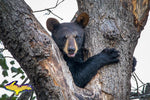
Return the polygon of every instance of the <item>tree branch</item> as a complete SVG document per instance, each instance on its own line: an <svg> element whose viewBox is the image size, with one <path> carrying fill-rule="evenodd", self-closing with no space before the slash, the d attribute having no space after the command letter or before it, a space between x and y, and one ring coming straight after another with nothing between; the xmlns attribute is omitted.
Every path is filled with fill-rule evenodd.
<svg viewBox="0 0 150 100"><path fill-rule="evenodd" d="M62 20L64 20L62 18L55 14L49 9L46 10L50 13L47 14L53 13L52 14Z"/></svg>
<svg viewBox="0 0 150 100"><path fill-rule="evenodd" d="M112 0L110 4L103 4L107 1L103 0L77 0L79 5L79 11L86 12L90 15L90 21L89 25L85 30L86 34L85 43L85 47L91 50L92 54L96 54L106 47L114 47L118 50L120 50L121 55L120 60L120 64L116 65L109 65L112 67L104 67L94 78L84 89L79 88L74 85L71 75L67 66L62 57L60 52L58 48L50 36L38 22L32 13L32 10L25 4L24 0L0 0L0 38L16 60L17 60L31 81L34 87L38 100L74 100L78 99L83 100L90 100L94 99L109 98L108 100L116 99L117 100L128 100L130 87L131 67L132 63L131 58L138 38L140 34L135 28L133 24L133 16L132 12L125 9L120 3L126 3L121 0ZM110 37L114 38L114 41L109 38L102 37L106 34ZM120 2L114 4L112 2ZM60 4L57 0L57 7L59 3ZM129 8L133 8L130 5Z"/></svg>
<svg viewBox="0 0 150 100"><path fill-rule="evenodd" d="M24 1L25 0L4 0L0 1L0 13L0 40L3 41L5 48L6 46L13 56L19 63L22 68L26 73L28 77L32 83L38 100L65 100L63 99L69 100L73 100L80 97L84 98L84 97L88 98L92 98L92 96L88 94L89 93L93 94L90 90L87 94L87 90L81 89L75 86L73 82L71 74L69 71L68 67L64 61L58 48L50 36L38 22L37 20L32 13L32 10L28 7Z"/></svg>
<svg viewBox="0 0 150 100"><path fill-rule="evenodd" d="M56 8L58 6L63 2L65 1L63 0L59 2L59 0L57 0L56 5L54 7L48 8L41 10L33 11L33 13L41 12L52 9Z"/></svg>
<svg viewBox="0 0 150 100"><path fill-rule="evenodd" d="M135 75L133 73L133 76L135 80L137 88L137 93L139 97L139 87L138 82ZM135 73L135 72L134 71L134 73Z"/></svg>
<svg viewBox="0 0 150 100"><path fill-rule="evenodd" d="M62 20L64 20L62 18L51 11L51 9L53 9L60 5L63 1L64 3L64 0L63 0L59 2L59 0L57 0L56 5L54 7L48 8L41 10L33 11L33 13L41 12L46 11L48 11L48 15L51 14L52 14Z"/></svg>

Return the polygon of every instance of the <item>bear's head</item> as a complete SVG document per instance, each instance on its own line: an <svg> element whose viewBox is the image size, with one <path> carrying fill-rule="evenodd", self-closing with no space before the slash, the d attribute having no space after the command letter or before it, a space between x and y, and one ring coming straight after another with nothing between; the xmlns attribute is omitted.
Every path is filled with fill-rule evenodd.
<svg viewBox="0 0 150 100"><path fill-rule="evenodd" d="M88 23L89 19L89 18L88 14L84 13L80 14L77 18L75 22L69 23L59 23L58 20L57 20L53 18L49 18L46 23L47 25L48 30L52 33L52 37L61 51L66 54L67 54L68 57L75 57L76 54L79 49L81 49L82 45L83 45L84 37L84 29Z"/></svg>

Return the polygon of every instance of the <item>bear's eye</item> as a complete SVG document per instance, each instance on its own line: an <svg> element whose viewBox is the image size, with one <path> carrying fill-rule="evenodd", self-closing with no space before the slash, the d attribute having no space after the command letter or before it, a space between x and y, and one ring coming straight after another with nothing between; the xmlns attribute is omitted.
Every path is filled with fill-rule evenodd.
<svg viewBox="0 0 150 100"><path fill-rule="evenodd" d="M75 37L76 39L80 37L78 36L77 34Z"/></svg>
<svg viewBox="0 0 150 100"><path fill-rule="evenodd" d="M63 38L66 40L68 37L66 34Z"/></svg>
<svg viewBox="0 0 150 100"><path fill-rule="evenodd" d="M68 35L67 37L66 35L62 37L63 41L63 42L67 42L66 41L68 37Z"/></svg>
<svg viewBox="0 0 150 100"><path fill-rule="evenodd" d="M63 38L64 41L67 39L65 35Z"/></svg>

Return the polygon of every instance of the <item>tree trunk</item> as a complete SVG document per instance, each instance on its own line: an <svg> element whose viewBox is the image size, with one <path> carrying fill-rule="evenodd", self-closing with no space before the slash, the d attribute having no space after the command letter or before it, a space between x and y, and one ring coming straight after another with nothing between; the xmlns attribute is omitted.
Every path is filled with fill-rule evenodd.
<svg viewBox="0 0 150 100"><path fill-rule="evenodd" d="M35 18L32 13L32 10L26 4L23 0L0 0L0 38L3 42L5 47L10 51L13 56L19 63L23 69L26 73L32 83L37 96L37 100L62 100L66 99L71 100L70 98L74 98L70 95L72 95L71 91L72 85L72 80L71 75L64 61L60 55L61 55L56 45L52 39Z"/></svg>
<svg viewBox="0 0 150 100"><path fill-rule="evenodd" d="M10 51L13 56L19 63L28 76L32 83L37 96L37 100L101 100L99 99L108 100L128 100L130 91L130 82L132 62L133 51L142 30L146 22L149 10L148 6L150 1L146 0L132 0L132 2L128 1L116 0L107 0L107 2L104 0L78 0L79 10L81 12L87 12L90 17L90 21L88 27L85 29L86 33L86 38L85 47L92 53L91 56L99 52L106 47L113 47L119 50L121 55L119 64L111 65L100 70L94 79L87 85L85 89L78 88L74 84L70 73L60 53L58 48L52 39L35 18L32 13L32 11L26 4L23 0L0 0L0 40L2 40L6 48Z"/></svg>
<svg viewBox="0 0 150 100"><path fill-rule="evenodd" d="M150 1L148 0L77 0L79 9L79 12L86 12L88 13L90 17L90 21L86 30L86 37L85 48L91 52L91 56L92 56L98 53L106 47L115 48L120 51L120 62L121 63L108 66L105 67L100 70L97 75L91 82L92 83L87 86L87 88L91 90L95 90L97 95L101 95L102 99L105 100L129 100L130 91L131 87L130 81L131 77L133 53L142 29L145 26L147 19L150 5L149 7Z"/></svg>

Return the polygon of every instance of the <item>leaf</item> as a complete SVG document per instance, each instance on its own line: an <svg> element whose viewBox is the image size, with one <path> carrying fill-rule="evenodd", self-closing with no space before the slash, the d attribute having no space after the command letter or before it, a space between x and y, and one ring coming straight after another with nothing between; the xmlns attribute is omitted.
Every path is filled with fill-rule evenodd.
<svg viewBox="0 0 150 100"><path fill-rule="evenodd" d="M18 69L14 67L11 67L11 72L13 73L16 72L14 73L19 73Z"/></svg>
<svg viewBox="0 0 150 100"><path fill-rule="evenodd" d="M0 87L4 87L5 84L9 82L6 80L4 80L0 85Z"/></svg>
<svg viewBox="0 0 150 100"><path fill-rule="evenodd" d="M21 68L19 68L11 67L11 72L14 73L14 72L18 74L24 74L24 73Z"/></svg>
<svg viewBox="0 0 150 100"><path fill-rule="evenodd" d="M35 96L31 99L34 100L36 99L36 96Z"/></svg>
<svg viewBox="0 0 150 100"><path fill-rule="evenodd" d="M1 83L4 84L9 83L7 82L9 81L5 80Z"/></svg>
<svg viewBox="0 0 150 100"><path fill-rule="evenodd" d="M24 74L24 73L21 68L19 68L11 67L11 72L13 73L17 73L13 76L11 77L13 78L20 74ZM21 79L25 77L23 77L21 78L20 76Z"/></svg>
<svg viewBox="0 0 150 100"><path fill-rule="evenodd" d="M9 69L6 63L6 60L2 54L0 52L0 66L1 66L3 70L8 70Z"/></svg>
<svg viewBox="0 0 150 100"><path fill-rule="evenodd" d="M12 100L17 100L17 97L13 97Z"/></svg>
<svg viewBox="0 0 150 100"><path fill-rule="evenodd" d="M9 64L14 65L15 63L15 61L13 60L9 62L11 63Z"/></svg>
<svg viewBox="0 0 150 100"><path fill-rule="evenodd" d="M20 68L18 68L19 73L20 73L24 74L23 70Z"/></svg>
<svg viewBox="0 0 150 100"><path fill-rule="evenodd" d="M0 52L0 59L4 58L3 54Z"/></svg>
<svg viewBox="0 0 150 100"><path fill-rule="evenodd" d="M1 98L0 99L1 100L7 100L8 96L9 97L7 94L3 94Z"/></svg>
<svg viewBox="0 0 150 100"><path fill-rule="evenodd" d="M0 39L0 44L3 45L3 43Z"/></svg>
<svg viewBox="0 0 150 100"><path fill-rule="evenodd" d="M23 74L20 78L23 80L25 77Z"/></svg>
<svg viewBox="0 0 150 100"><path fill-rule="evenodd" d="M7 70L3 70L2 74L4 77L8 76L8 74Z"/></svg>
<svg viewBox="0 0 150 100"><path fill-rule="evenodd" d="M5 50L3 48L0 48L0 53L1 53Z"/></svg>

